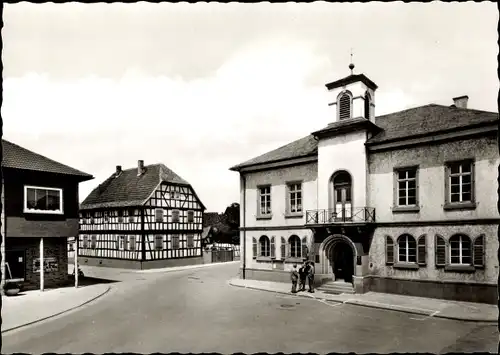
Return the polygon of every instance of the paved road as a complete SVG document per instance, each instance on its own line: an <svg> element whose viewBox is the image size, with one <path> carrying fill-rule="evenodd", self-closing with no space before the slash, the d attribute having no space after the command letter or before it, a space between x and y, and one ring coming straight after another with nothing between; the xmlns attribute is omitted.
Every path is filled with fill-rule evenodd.
<svg viewBox="0 0 500 355"><path fill-rule="evenodd" d="M498 334L495 326L438 319L350 305L340 305L260 291L232 287L225 282L238 273L238 264L160 274L121 275L126 281L114 284L114 290L99 301L55 319L3 335L2 353L22 352L36 354L47 352L76 353L135 352L139 353L168 352L213 352L228 353L283 352L287 353L304 352L324 353L333 352L378 353L401 352L426 352L437 353L450 352L497 351Z"/></svg>

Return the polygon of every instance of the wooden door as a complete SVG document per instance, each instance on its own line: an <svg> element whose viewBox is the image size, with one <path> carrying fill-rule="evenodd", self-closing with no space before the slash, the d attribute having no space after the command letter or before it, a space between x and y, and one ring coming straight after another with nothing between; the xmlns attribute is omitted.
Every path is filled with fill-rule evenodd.
<svg viewBox="0 0 500 355"><path fill-rule="evenodd" d="M350 220L352 217L352 211L351 190L351 186L347 185L341 186L335 186L335 213L337 221L341 221Z"/></svg>

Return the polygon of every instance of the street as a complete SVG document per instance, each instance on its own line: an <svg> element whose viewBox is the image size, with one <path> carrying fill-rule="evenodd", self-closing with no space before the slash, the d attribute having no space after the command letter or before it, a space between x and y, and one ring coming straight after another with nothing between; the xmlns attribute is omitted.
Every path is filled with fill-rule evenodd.
<svg viewBox="0 0 500 355"><path fill-rule="evenodd" d="M328 303L317 300L233 287L227 284L227 280L237 275L239 264L229 264L177 272L117 275L124 281L113 284L113 289L104 297L79 309L44 322L3 334L2 353L84 353L133 352L140 353L167 352L272 353L312 352L317 353L340 352L373 353L408 352L497 352L498 333L495 325L447 320L352 305Z"/></svg>

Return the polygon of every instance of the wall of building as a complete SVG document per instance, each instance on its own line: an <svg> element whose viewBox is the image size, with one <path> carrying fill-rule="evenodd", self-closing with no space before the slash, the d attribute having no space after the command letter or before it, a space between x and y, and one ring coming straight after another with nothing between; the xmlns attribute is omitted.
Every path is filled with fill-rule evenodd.
<svg viewBox="0 0 500 355"><path fill-rule="evenodd" d="M174 259L153 260L142 262L138 260L112 259L88 257L79 257L78 263L83 266L94 266L140 270L143 269L154 269L180 266L204 264L204 260L202 256L198 256L196 257L190 257Z"/></svg>
<svg viewBox="0 0 500 355"><path fill-rule="evenodd" d="M44 276L44 286L47 288L62 286L68 284L68 267L67 242L67 238L44 238L44 258L56 258L58 265L57 271L45 271ZM34 272L34 260L40 257L40 238L7 238L6 243L6 254L11 249L23 249L26 251L25 256L25 282L28 287L40 287L40 272Z"/></svg>
<svg viewBox="0 0 500 355"><path fill-rule="evenodd" d="M317 186L316 182L317 174L317 163L311 163L292 167L288 167L251 173L246 174L246 227L292 226L305 225L306 211L317 208ZM303 214L298 217L286 217L287 195L287 182L302 181L302 204ZM268 219L257 219L259 196L258 187L261 185L271 185L271 202L272 218ZM241 212L245 209L241 207Z"/></svg>
<svg viewBox="0 0 500 355"><path fill-rule="evenodd" d="M497 255L498 247L497 230L499 225L493 224L488 225L462 225L403 227L378 227L375 231L370 248L369 257L369 274L377 276L402 278L412 280L449 281L472 283L476 282L490 284L497 284L498 266ZM435 235L437 234L443 237L447 240L456 233L467 234L470 238L474 238L481 234L485 234L485 250L484 255L485 265L484 269L477 269L473 272L456 272L446 271L442 268L436 268L435 263ZM426 266L421 266L416 270L406 270L386 265L385 236L387 235L392 237L395 243L397 238L403 233L407 233L417 238L424 234L427 236L426 242L427 248L427 261Z"/></svg>
<svg viewBox="0 0 500 355"><path fill-rule="evenodd" d="M302 260L293 258L289 259L286 255L284 260L281 255L281 238L284 237L286 242L288 242L289 237L296 234L302 241L302 238L306 237L309 248L312 238L312 231L304 228L299 229L251 231L246 231L246 270L277 271L290 272L293 265L301 262ZM258 241L263 234L270 238L275 237L275 258L271 260L270 258L253 258L253 237Z"/></svg>
<svg viewBox="0 0 500 355"><path fill-rule="evenodd" d="M430 146L415 147L384 152L369 154L369 204L376 208L376 222L393 222L472 219L485 218L498 218L497 203L497 186L494 182L497 178L497 167L500 162L497 140L495 136L463 140ZM449 161L475 158L475 198L478 206L472 210L444 210L446 189L445 184L445 163ZM412 213L396 213L392 212L395 190L394 177L394 167L414 166L419 165L418 178L418 195L420 211Z"/></svg>
<svg viewBox="0 0 500 355"><path fill-rule="evenodd" d="M348 134L342 135L336 137L320 140L318 146L318 209L332 209L333 196L330 184L332 175L339 170L345 170L350 173L352 180L352 199L354 208L367 206L366 192L367 188L366 182L367 176L367 162L365 145L367 134L364 130Z"/></svg>

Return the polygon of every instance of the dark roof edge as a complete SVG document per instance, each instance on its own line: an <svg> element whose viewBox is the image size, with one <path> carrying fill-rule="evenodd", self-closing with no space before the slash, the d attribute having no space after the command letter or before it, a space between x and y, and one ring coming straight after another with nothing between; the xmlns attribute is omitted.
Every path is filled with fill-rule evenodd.
<svg viewBox="0 0 500 355"><path fill-rule="evenodd" d="M382 129L369 120L364 118L360 119L355 119L351 122L346 123L345 125L339 126L327 127L318 131L311 133L314 136L320 138L324 138L339 134L350 132L353 132L352 129L359 128L365 128L372 131L380 130Z"/></svg>
<svg viewBox="0 0 500 355"><path fill-rule="evenodd" d="M397 138L390 139L370 142L370 139L364 144L368 146L373 146L390 143L403 142L408 140L432 136L449 133L465 131L471 129L479 128L484 127L493 126L493 131L496 126L497 130L500 123L500 120L494 120L481 122L475 124L457 127L452 128L448 129L419 134ZM376 138L375 136L372 138Z"/></svg>
<svg viewBox="0 0 500 355"><path fill-rule="evenodd" d="M343 86L353 83L357 81L361 81L362 82L372 90L376 90L378 87L375 83L363 74L353 74L355 75L350 75L346 77L333 82L329 83L325 85L328 90L330 90Z"/></svg>
<svg viewBox="0 0 500 355"><path fill-rule="evenodd" d="M72 178L81 182L87 181L91 180L95 178L93 175L85 173L79 174L75 174L59 172L55 172L43 170L33 169L27 169L8 166L1 166L1 169L9 169L21 171L24 171L32 173L40 173L58 175Z"/></svg>
<svg viewBox="0 0 500 355"><path fill-rule="evenodd" d="M255 167L256 169L260 166L267 164L277 163L294 160L302 158L315 157L317 157L317 150L316 152L292 157L270 160L262 162L249 164L247 165L236 165L228 169L231 171L235 171L238 172L242 170L242 169L251 168Z"/></svg>

